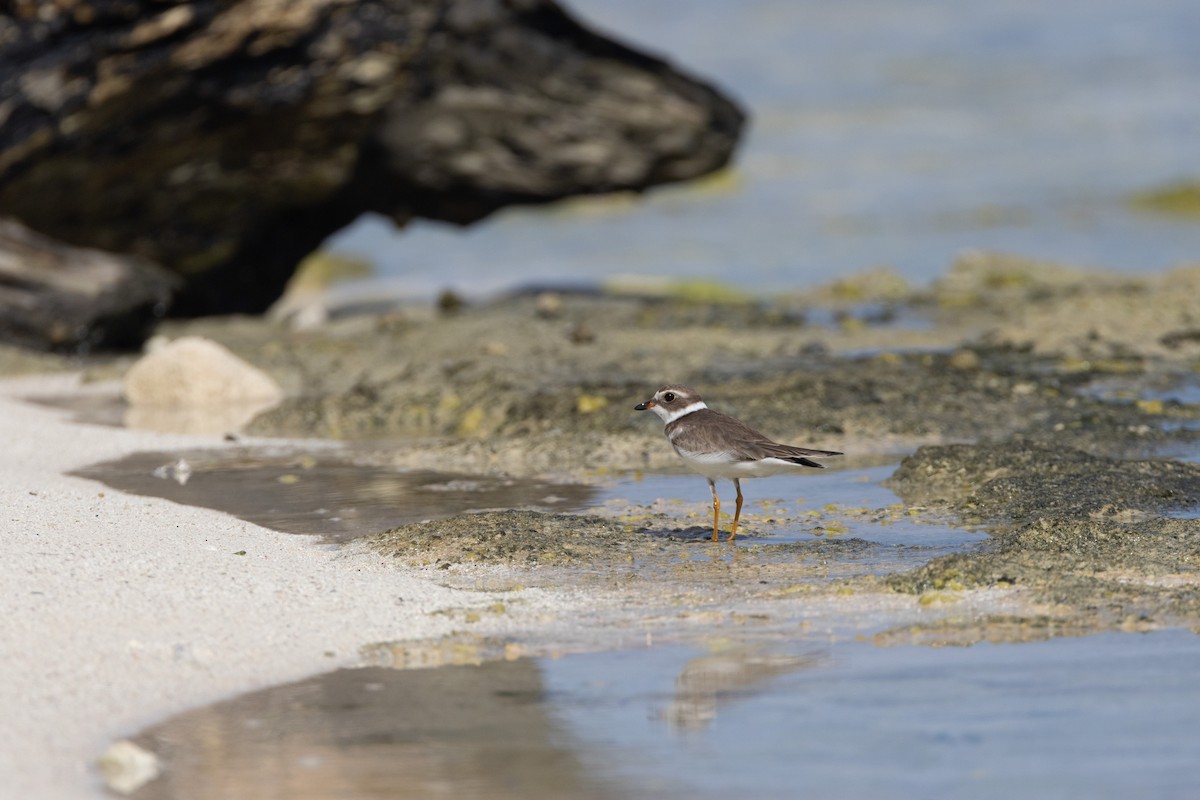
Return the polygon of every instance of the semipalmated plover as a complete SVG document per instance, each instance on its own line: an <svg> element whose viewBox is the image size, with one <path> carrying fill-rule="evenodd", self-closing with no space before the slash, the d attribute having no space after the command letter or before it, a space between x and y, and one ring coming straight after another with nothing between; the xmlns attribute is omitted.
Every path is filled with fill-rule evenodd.
<svg viewBox="0 0 1200 800"><path fill-rule="evenodd" d="M713 540L718 541L720 503L715 482L719 478L731 479L737 491L735 514L729 541L735 539L743 501L740 479L800 471L804 468L821 468L825 466L809 458L838 456L841 452L810 449L777 443L738 420L708 408L695 391L686 386L668 385L659 389L651 399L635 406L635 410L651 410L664 420L666 436L677 453L690 468L707 478L713 497Z"/></svg>

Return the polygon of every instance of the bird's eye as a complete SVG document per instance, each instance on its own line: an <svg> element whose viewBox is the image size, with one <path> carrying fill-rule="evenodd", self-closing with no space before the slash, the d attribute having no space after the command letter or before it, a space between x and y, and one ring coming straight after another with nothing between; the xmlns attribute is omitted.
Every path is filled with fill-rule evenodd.
<svg viewBox="0 0 1200 800"><path fill-rule="evenodd" d="M675 394L671 392L667 392L664 396L664 401L669 403L675 401Z"/></svg>

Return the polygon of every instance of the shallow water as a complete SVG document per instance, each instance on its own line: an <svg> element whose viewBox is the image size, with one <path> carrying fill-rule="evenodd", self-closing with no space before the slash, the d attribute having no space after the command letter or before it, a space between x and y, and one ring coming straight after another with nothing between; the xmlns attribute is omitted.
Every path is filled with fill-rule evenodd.
<svg viewBox="0 0 1200 800"><path fill-rule="evenodd" d="M1200 377L1193 373L1184 374L1111 376L1092 381L1080 390L1083 394L1110 402L1156 401L1191 406L1200 406Z"/></svg>
<svg viewBox="0 0 1200 800"><path fill-rule="evenodd" d="M1184 630L1145 634L1105 634L1028 643L940 648L911 646L879 647L861 639L675 646L409 670L376 667L341 670L180 714L135 737L136 743L160 756L165 774L133 795L137 798L494 798L963 797L1194 797L1196 752L1200 746L1200 685L1193 678L1200 638Z"/></svg>
<svg viewBox="0 0 1200 800"><path fill-rule="evenodd" d="M240 448L228 450L137 453L119 460L90 466L73 474L100 481L118 490L224 511L246 520L284 532L322 536L325 541L349 541L410 522L490 509L523 508L561 512L605 511L612 513L660 512L692 528L690 538L705 540L711 530L711 496L706 480L692 474L646 474L625 476L605 485L554 483L525 479L393 469L356 456L353 449ZM985 533L923 522L904 514L900 499L881 484L895 471L895 462L873 466L813 470L805 474L746 480L742 488L747 499L737 543L742 547L812 541L822 537L858 538L894 550L852 554L863 573L903 568L989 539ZM722 540L728 536L734 507L732 485L722 482Z"/></svg>
<svg viewBox="0 0 1200 800"><path fill-rule="evenodd" d="M1200 653L1200 639L1185 631L1174 631L1144 636L1112 634L1017 645L980 644L969 648L878 648L857 641L831 646L824 660L749 688L734 683L704 729L689 728L687 736L670 735L668 710L678 701L682 653L617 653L570 661L547 669L549 693L565 707L561 717L583 742L610 752L591 761L639 786L669 774L673 788L662 796L847 797L912 796L999 797L1024 796L1128 797L1137 788L1157 797L1184 796L1194 790L1194 755L1200 742L1200 691L1187 676ZM605 677L597 686L592 669Z"/></svg>
<svg viewBox="0 0 1200 800"><path fill-rule="evenodd" d="M133 494L165 498L175 502L224 511L251 522L288 533L320 535L327 541L345 541L408 523L466 512L500 508L530 508L559 511L583 509L597 491L586 485L423 471L405 471L356 462L352 455L333 449L310 451L257 449L136 453L119 460L94 465L72 473Z"/></svg>
<svg viewBox="0 0 1200 800"><path fill-rule="evenodd" d="M832 535L854 537L878 544L928 549L925 559L989 539L986 533L924 522L901 514L863 513L904 507L900 498L882 484L895 471L897 461L871 467L815 470L793 476L783 475L745 480L742 484L744 499L743 520L737 540L741 545L790 543L831 535L821 524L834 517L846 527ZM684 510L701 514L711 526L711 494L704 477L687 474L652 474L624 481L605 490L596 500L614 502L628 501L677 512ZM722 538L728 533L734 509L735 491L730 483L720 481Z"/></svg>
<svg viewBox="0 0 1200 800"><path fill-rule="evenodd" d="M1162 419L1157 427L1176 438L1154 449L1154 457L1195 463L1200 461L1200 438L1194 434L1200 430L1200 419L1196 418L1196 409L1200 407L1200 379L1193 373L1182 374L1113 376L1093 381L1080 389L1080 393L1109 402L1120 403L1137 403L1150 410L1160 404L1159 412L1180 406L1190 407L1191 418L1170 417ZM1184 516L1193 517L1195 513L1189 512Z"/></svg>
<svg viewBox="0 0 1200 800"><path fill-rule="evenodd" d="M846 309L835 310L818 307L810 308L805 311L804 320L806 325L834 328L844 327L848 324L886 328L908 331L926 331L934 328L934 322L927 314L910 306L900 306L871 303L865 303Z"/></svg>
<svg viewBox="0 0 1200 800"><path fill-rule="evenodd" d="M1195 103L1195 76L1200 73L1200 4L1187 0L1065 0L1055 3L1021 0L968 4L947 0L865 0L835 4L813 0L748 0L734 4L688 0L572 0L567 6L613 35L657 53L725 88L746 106L752 118L732 176L707 185L662 188L633 203L506 211L468 230L420 221L399 232L380 219L367 218L330 240L330 247L369 255L396 291L427 295L447 285L468 293L541 280L597 281L622 273L713 277L759 292L821 283L864 268L888 264L916 284L933 279L965 248L981 248L1143 273L1194 260L1200 249L1200 225L1136 211L1127 203L1129 193L1196 175L1195 143L1200 134L1200 104Z"/></svg>

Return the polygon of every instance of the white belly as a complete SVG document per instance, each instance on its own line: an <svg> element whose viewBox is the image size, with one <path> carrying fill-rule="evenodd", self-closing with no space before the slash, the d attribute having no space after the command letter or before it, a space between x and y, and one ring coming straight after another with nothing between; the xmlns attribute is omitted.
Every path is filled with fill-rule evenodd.
<svg viewBox="0 0 1200 800"><path fill-rule="evenodd" d="M727 453L699 454L675 448L679 455L690 468L709 479L734 479L760 477L804 471L810 468L783 459L771 458L758 461L739 461L732 459Z"/></svg>

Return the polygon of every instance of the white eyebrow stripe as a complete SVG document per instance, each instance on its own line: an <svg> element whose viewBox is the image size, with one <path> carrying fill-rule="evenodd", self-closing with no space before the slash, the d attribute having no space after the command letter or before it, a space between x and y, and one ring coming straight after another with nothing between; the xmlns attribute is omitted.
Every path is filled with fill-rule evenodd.
<svg viewBox="0 0 1200 800"><path fill-rule="evenodd" d="M666 423L671 423L693 412L707 408L707 405L702 401L697 401L679 410L671 412L664 418Z"/></svg>

